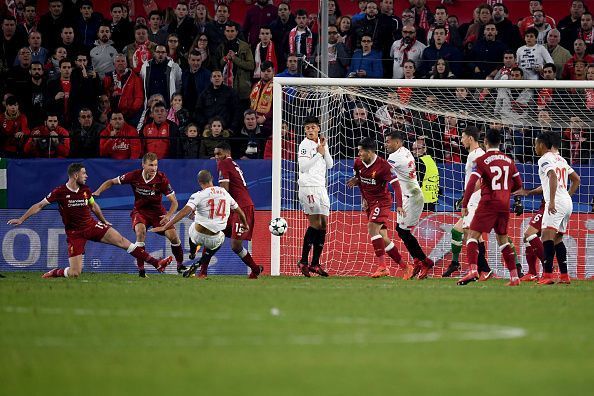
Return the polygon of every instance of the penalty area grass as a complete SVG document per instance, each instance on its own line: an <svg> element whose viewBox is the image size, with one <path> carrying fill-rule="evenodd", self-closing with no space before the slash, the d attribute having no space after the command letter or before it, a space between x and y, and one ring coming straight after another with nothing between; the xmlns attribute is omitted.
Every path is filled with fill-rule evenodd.
<svg viewBox="0 0 594 396"><path fill-rule="evenodd" d="M373 395L388 391L405 395L573 395L589 393L594 387L594 281L575 281L570 285L505 287L504 279L458 287L453 278L404 281L400 279L269 277L252 280L236 276L216 276L203 280L155 274L144 280L133 275L84 273L79 279L41 279L39 273L11 272L0 283L0 395L157 395L180 394L221 395Z"/></svg>

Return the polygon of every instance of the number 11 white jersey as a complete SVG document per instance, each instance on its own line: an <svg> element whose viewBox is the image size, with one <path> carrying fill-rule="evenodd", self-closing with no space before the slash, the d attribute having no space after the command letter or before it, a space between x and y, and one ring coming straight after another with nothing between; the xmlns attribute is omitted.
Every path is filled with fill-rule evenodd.
<svg viewBox="0 0 594 396"><path fill-rule="evenodd" d="M195 214L194 222L201 225L214 233L222 231L226 228L231 209L238 209L238 204L224 188L217 186L212 186L192 194L186 205L190 207L194 210Z"/></svg>
<svg viewBox="0 0 594 396"><path fill-rule="evenodd" d="M565 159L558 154L548 152L540 158L538 162L539 168L539 175L543 190L543 196L547 204L550 200L549 171L553 170L557 179L557 188L555 196L555 202L571 202L571 198L567 190L568 180L568 175L575 171L568 165Z"/></svg>

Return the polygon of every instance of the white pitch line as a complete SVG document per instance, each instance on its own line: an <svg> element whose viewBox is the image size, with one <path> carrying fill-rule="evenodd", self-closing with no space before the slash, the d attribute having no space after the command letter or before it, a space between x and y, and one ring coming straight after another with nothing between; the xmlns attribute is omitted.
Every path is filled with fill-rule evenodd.
<svg viewBox="0 0 594 396"><path fill-rule="evenodd" d="M112 310L108 309L44 307L3 306L0 310L7 314L21 314L70 315L93 317L113 317L190 318L195 317L203 320L218 321L242 320L261 323L277 320L284 322L312 323L343 326L349 327L343 331L330 335L319 334L285 333L273 336L245 335L226 335L222 334L198 336L194 335L154 339L150 337L136 339L132 344L147 347L173 347L206 346L219 347L236 346L289 345L356 345L435 342L442 341L462 341L505 340L525 337L527 333L524 328L491 324L399 319L380 319L342 316L328 317L292 317L284 312L279 316L261 315L252 313L238 316L226 313L211 315L207 317L196 311L154 311L148 310L136 311L121 309ZM69 337L49 336L30 337L30 344L40 347L76 346L77 342L82 346L95 343L101 345L104 339L91 336L78 338ZM112 347L126 347L131 344L129 340L119 340L115 338L109 341ZM386 328L378 333L377 326ZM225 332L225 327L221 326L220 330ZM353 331L352 326L357 326L357 330ZM397 332L403 328L405 332Z"/></svg>

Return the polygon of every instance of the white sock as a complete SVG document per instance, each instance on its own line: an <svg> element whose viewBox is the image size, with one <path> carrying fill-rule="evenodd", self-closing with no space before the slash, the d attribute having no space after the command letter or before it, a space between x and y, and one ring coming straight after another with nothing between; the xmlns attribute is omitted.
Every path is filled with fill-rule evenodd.
<svg viewBox="0 0 594 396"><path fill-rule="evenodd" d="M248 251L244 248L243 247L241 252L237 253L239 257L243 259L248 253Z"/></svg>
<svg viewBox="0 0 594 396"><path fill-rule="evenodd" d="M66 267L64 270L64 277L67 278L68 276L69 267Z"/></svg>

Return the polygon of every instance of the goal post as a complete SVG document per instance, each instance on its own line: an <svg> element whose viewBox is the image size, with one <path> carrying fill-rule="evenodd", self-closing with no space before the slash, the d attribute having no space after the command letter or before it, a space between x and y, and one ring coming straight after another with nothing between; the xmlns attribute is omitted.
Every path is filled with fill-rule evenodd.
<svg viewBox="0 0 594 396"><path fill-rule="evenodd" d="M273 102L272 217L285 217L289 227L287 233L281 237L271 236L271 275L296 275L307 219L301 210L297 196L297 147L304 137L303 120L310 115L318 116L322 122L321 134L327 137L328 147L336 163L327 178L331 207L326 243L321 261L333 275L368 275L373 265L373 254L366 231L367 219L361 210L359 189L348 189L345 182L352 174L352 163L357 154L357 143L362 137L372 136L378 141L378 155L387 156L382 142L384 135L394 128L405 134L407 148L420 157L429 154L439 166L439 196L413 231L426 253L437 263L432 275L439 275L450 259L450 229L460 216L456 204L464 190L464 167L467 153L460 140L462 131L467 125L475 125L482 131L492 127L501 130L504 140L501 148L516 160L527 188L537 187L539 183L533 140L540 132L549 130L561 133L563 138L562 154L582 177L582 185L574 197L574 212L566 239L567 251L579 253L569 258L570 275L579 277L594 276L594 219L591 214L594 189L591 185L590 149L594 119L594 81L403 79L347 79L274 77ZM531 196L521 200L526 213L518 216L510 215L510 234L516 245L520 261L526 267L522 234L533 213L540 205L541 196ZM505 275L493 234L488 239L488 261L497 274ZM394 215L387 231L402 252L406 250L397 238Z"/></svg>

